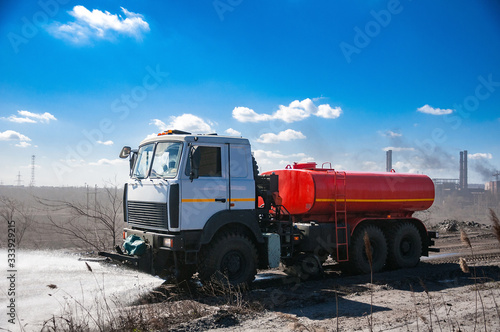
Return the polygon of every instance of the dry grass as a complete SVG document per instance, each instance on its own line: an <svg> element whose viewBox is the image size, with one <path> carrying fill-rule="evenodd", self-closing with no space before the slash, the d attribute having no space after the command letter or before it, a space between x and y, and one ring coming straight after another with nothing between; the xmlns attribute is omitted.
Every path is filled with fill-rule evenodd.
<svg viewBox="0 0 500 332"><path fill-rule="evenodd" d="M464 245L468 246L472 251L472 245L470 240L468 236L464 230L462 228L461 233L461 241Z"/></svg>
<svg viewBox="0 0 500 332"><path fill-rule="evenodd" d="M371 286L373 285L373 255L370 241L368 233L365 231L363 238L365 247L365 251L370 267L370 282ZM370 286L370 315L368 319L368 322L370 331L373 331L373 290Z"/></svg>
<svg viewBox="0 0 500 332"><path fill-rule="evenodd" d="M469 272L470 274L470 270L466 261L463 257L460 257L459 259L459 263L460 267L463 272L468 274Z"/></svg>
<svg viewBox="0 0 500 332"><path fill-rule="evenodd" d="M239 314L247 314L256 311L262 310L261 306L251 303L245 299L245 295L248 291L248 287L244 285L232 285L227 278L220 279L213 277L211 281L203 285L201 289L202 294L211 298L213 302L218 305L224 305L229 312Z"/></svg>
<svg viewBox="0 0 500 332"><path fill-rule="evenodd" d="M499 219L493 209L489 209L490 213L490 217L493 224L493 232L495 236L499 242L500 244L500 223Z"/></svg>
<svg viewBox="0 0 500 332"><path fill-rule="evenodd" d="M474 293L475 297L475 302L474 325L474 329L475 331L477 326L478 320L478 298L482 307L482 311L485 331L487 331L487 326L486 315L483 298L478 286L478 281L476 268L473 264ZM469 238L465 231L461 229L461 242L465 245L470 248L471 252L472 258L474 258L474 254L473 247ZM470 271L464 258L460 258L459 263L461 268L464 273L469 273Z"/></svg>

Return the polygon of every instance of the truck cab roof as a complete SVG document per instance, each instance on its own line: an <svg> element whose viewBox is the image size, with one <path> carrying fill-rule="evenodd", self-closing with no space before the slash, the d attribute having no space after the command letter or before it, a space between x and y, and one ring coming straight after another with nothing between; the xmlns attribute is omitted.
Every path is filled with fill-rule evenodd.
<svg viewBox="0 0 500 332"><path fill-rule="evenodd" d="M143 140L140 144L140 146L149 143L153 142L170 141L183 141L190 142L224 144L231 144L250 145L248 139L239 137L229 136L220 136L216 134L194 134L186 132L175 130L167 130L167 131L160 133L156 136L149 137Z"/></svg>

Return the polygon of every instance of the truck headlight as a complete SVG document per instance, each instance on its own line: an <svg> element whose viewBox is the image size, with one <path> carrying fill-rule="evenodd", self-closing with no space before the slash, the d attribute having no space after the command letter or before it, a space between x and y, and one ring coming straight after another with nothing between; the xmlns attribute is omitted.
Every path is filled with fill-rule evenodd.
<svg viewBox="0 0 500 332"><path fill-rule="evenodd" d="M169 248L173 247L173 239L171 238L163 238L163 247L169 247Z"/></svg>

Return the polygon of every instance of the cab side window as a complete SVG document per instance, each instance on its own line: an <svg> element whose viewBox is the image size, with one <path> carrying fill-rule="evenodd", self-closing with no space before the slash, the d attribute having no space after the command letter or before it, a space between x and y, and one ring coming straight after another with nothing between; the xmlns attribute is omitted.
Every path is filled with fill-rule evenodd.
<svg viewBox="0 0 500 332"><path fill-rule="evenodd" d="M199 146L194 146L192 152L192 159L193 167L197 172L197 177L222 177L221 158L221 147ZM189 161L186 166L186 175L190 176L191 170L191 166Z"/></svg>

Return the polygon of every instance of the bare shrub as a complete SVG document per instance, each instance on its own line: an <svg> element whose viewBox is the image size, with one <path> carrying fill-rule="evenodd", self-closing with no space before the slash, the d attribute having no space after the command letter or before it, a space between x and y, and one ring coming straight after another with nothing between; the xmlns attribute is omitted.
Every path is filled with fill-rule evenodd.
<svg viewBox="0 0 500 332"><path fill-rule="evenodd" d="M231 307L231 311L242 313L248 312L249 307L249 303L244 299L244 294L246 290L246 286L242 285L232 285L227 278L216 278L214 275L209 283L204 284L201 291L210 296L215 298L222 299L224 304Z"/></svg>
<svg viewBox="0 0 500 332"><path fill-rule="evenodd" d="M3 196L0 196L0 216L6 223L15 222L16 242L16 246L20 247L25 234L28 229L31 228L35 220L35 216L34 209L23 202L15 199Z"/></svg>
<svg viewBox="0 0 500 332"><path fill-rule="evenodd" d="M92 194L95 195L94 200L80 201L51 200L44 198L38 197L37 201L48 209L47 219L54 232L63 236L71 238L75 242L98 251L103 251L116 246L118 236L121 232L123 226L122 219L122 200L120 191L117 186L103 188Z"/></svg>

